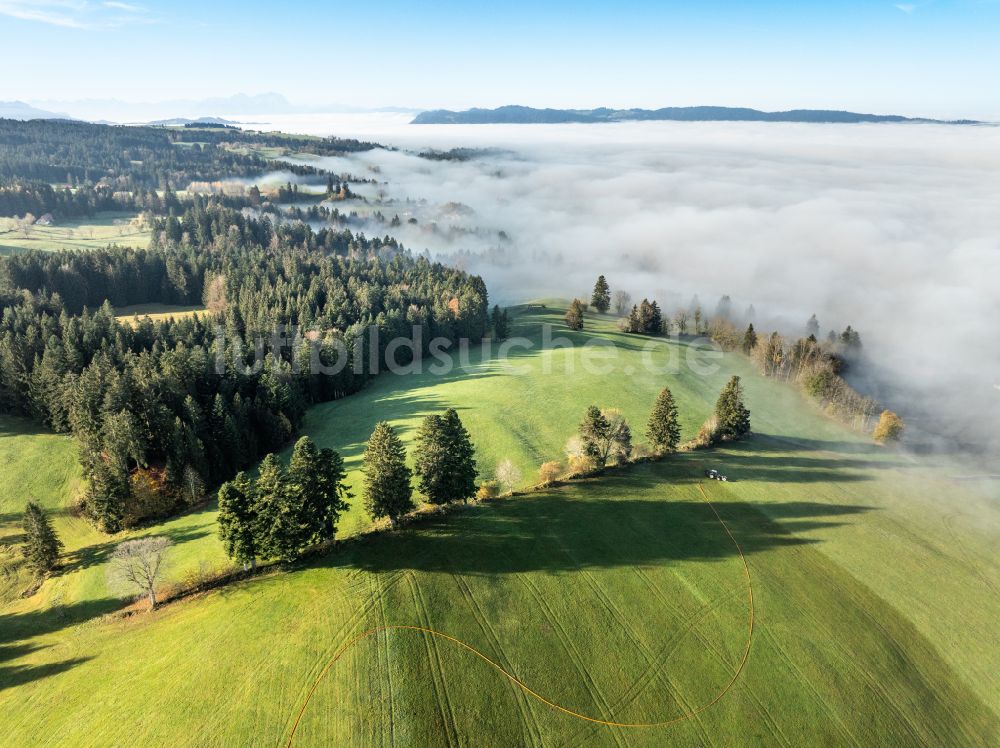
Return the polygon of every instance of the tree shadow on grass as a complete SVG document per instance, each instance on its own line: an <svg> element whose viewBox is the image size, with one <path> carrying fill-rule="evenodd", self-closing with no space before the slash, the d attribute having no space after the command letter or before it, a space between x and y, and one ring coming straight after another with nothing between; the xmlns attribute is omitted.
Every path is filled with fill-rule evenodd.
<svg viewBox="0 0 1000 748"><path fill-rule="evenodd" d="M704 500L672 498L669 483L692 482L693 478L666 479L655 470L634 470L575 485L573 491L556 489L529 494L483 506L473 506L419 523L400 532L370 536L318 561L321 566L355 566L369 571L412 570L491 575L537 571L562 572L697 560L712 561L740 555L712 508ZM767 516L751 502L727 502L715 506L747 555L817 542L794 533L839 526L850 516L871 510L867 506L795 501L767 504ZM656 496L656 486L663 486L662 498Z"/></svg>
<svg viewBox="0 0 1000 748"><path fill-rule="evenodd" d="M91 656L38 665L22 665L0 666L0 691L22 685L66 671L77 665L90 660Z"/></svg>
<svg viewBox="0 0 1000 748"><path fill-rule="evenodd" d="M101 599L65 605L59 605L23 613L0 614L0 691L21 685L65 671L92 658L73 658L61 661L42 664L16 664L16 660L47 647L35 644L31 641L36 637L54 633L116 611L122 607L122 601L115 599Z"/></svg>

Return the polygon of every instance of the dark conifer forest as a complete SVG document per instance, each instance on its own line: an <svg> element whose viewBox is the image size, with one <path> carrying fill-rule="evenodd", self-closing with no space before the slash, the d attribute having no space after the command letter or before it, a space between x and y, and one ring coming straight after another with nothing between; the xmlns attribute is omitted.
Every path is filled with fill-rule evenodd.
<svg viewBox="0 0 1000 748"><path fill-rule="evenodd" d="M154 229L148 249L112 247L90 252L30 252L0 259L0 411L31 416L53 430L74 434L89 485L83 508L107 532L175 511L184 502L184 481L216 485L291 441L309 404L344 397L360 389L376 373L389 339L411 336L420 324L422 347L435 337L481 339L488 325L487 291L481 279L410 254L391 239L369 238L333 228L315 231L302 221L284 221L221 197L178 198L169 185L171 177L216 179L268 169L268 162L207 147L178 146L172 139L181 136L212 140L233 137L267 145L271 138L230 131L200 132L42 122L0 123L0 174L20 187L0 189L0 200L36 200L39 210L89 211L109 208L105 200L149 212ZM204 313L154 322L147 317L134 325L115 319L115 307L148 304L205 306ZM62 191L17 180L64 179L84 179L83 186ZM316 149L369 147L354 141L308 141Z"/></svg>

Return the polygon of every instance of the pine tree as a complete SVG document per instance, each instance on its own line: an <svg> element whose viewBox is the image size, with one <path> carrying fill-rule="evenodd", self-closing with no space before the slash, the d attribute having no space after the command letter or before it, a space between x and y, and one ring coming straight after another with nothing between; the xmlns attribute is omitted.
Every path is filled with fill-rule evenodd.
<svg viewBox="0 0 1000 748"><path fill-rule="evenodd" d="M841 343L850 351L857 351L862 347L860 334L849 325L848 325L845 330L841 333L840 338Z"/></svg>
<svg viewBox="0 0 1000 748"><path fill-rule="evenodd" d="M715 314L716 318L719 319L729 321L732 315L732 302L730 296L726 295L723 295L718 302Z"/></svg>
<svg viewBox="0 0 1000 748"><path fill-rule="evenodd" d="M806 330L807 336L817 337L820 330L820 326L816 314L812 314L806 324Z"/></svg>
<svg viewBox="0 0 1000 748"><path fill-rule="evenodd" d="M658 335L663 332L663 326L662 313L657 303L654 299L650 304L650 313L646 331L647 334Z"/></svg>
<svg viewBox="0 0 1000 748"><path fill-rule="evenodd" d="M659 394L656 400L650 417L646 436L652 446L660 452L675 451L680 439L680 428L678 420L678 410L671 392L668 388L664 388Z"/></svg>
<svg viewBox="0 0 1000 748"><path fill-rule="evenodd" d="M475 479L477 474L474 456L474 448L468 433L454 409L448 409L443 416L431 415L425 418L417 434L415 473L419 480L419 487L430 503L439 504L460 500L464 501L473 496L476 490Z"/></svg>
<svg viewBox="0 0 1000 748"><path fill-rule="evenodd" d="M581 331L583 328L584 316L582 303L578 299L574 299L571 304L565 316L565 321L570 330Z"/></svg>
<svg viewBox="0 0 1000 748"><path fill-rule="evenodd" d="M722 391L716 405L715 413L717 421L717 434L719 438L729 440L742 438L750 433L750 412L745 406L743 400L743 390L739 376L733 376Z"/></svg>
<svg viewBox="0 0 1000 748"><path fill-rule="evenodd" d="M595 284L592 295L591 305L600 313L606 313L610 307L611 299L609 287L604 275L600 275Z"/></svg>
<svg viewBox="0 0 1000 748"><path fill-rule="evenodd" d="M630 428L622 415L616 410L603 411L592 405L587 411L579 427L579 434L584 454L593 459L598 468L603 468L611 457L626 459L630 456L632 449Z"/></svg>
<svg viewBox="0 0 1000 748"><path fill-rule="evenodd" d="M469 433L460 419L455 408L448 408L445 413L442 422L449 454L449 500L455 501L460 500L464 502L475 495L477 472L474 447Z"/></svg>
<svg viewBox="0 0 1000 748"><path fill-rule="evenodd" d="M218 513L219 535L227 555L245 566L256 567L256 560L259 553L258 541L259 531L258 505L253 486L250 480L244 472L239 472L233 480L222 485L218 493Z"/></svg>
<svg viewBox="0 0 1000 748"><path fill-rule="evenodd" d="M418 479L418 487L430 504L446 504L451 498L449 494L449 458L447 441L443 419L437 415L429 415L423 420L416 436L415 474Z"/></svg>
<svg viewBox="0 0 1000 748"><path fill-rule="evenodd" d="M639 310L637 305L633 305L627 319L626 327L626 331L630 333L640 333L641 331L642 323L639 314Z"/></svg>
<svg viewBox="0 0 1000 748"><path fill-rule="evenodd" d="M42 574L52 570L55 566L63 546L53 529L48 518L40 506L33 501L29 501L26 506L22 522L22 527L26 536L23 548L23 553L28 564L36 573Z"/></svg>
<svg viewBox="0 0 1000 748"><path fill-rule="evenodd" d="M490 322L493 332L493 339L496 341L503 341L509 336L508 322L508 318L506 309L501 310L499 306L495 305L492 312Z"/></svg>
<svg viewBox="0 0 1000 748"><path fill-rule="evenodd" d="M752 323L749 324L744 336L742 344L742 350L745 355L749 355L756 346L758 341L757 336Z"/></svg>
<svg viewBox="0 0 1000 748"><path fill-rule="evenodd" d="M411 472L405 463L406 456L404 446L388 422L380 422L376 426L366 446L363 457L364 487L364 501L366 510L372 519L388 517L394 526L402 515L413 508L411 480Z"/></svg>
<svg viewBox="0 0 1000 748"><path fill-rule="evenodd" d="M289 492L292 498L292 507L299 515L298 551L310 545L334 539L339 516L349 508L348 500L352 497L345 483L346 474L341 456L329 448L318 450L310 437L304 436L295 444L287 475Z"/></svg>
<svg viewBox="0 0 1000 748"><path fill-rule="evenodd" d="M583 447L584 454L594 459L603 467L603 452L601 446L607 439L610 425L597 406L590 406L586 412L585 416L579 427L579 434Z"/></svg>
<svg viewBox="0 0 1000 748"><path fill-rule="evenodd" d="M267 454L261 463L258 477L254 485L255 502L259 523L258 543L262 555L279 558L287 561L295 558L302 544L302 529L300 523L300 515L296 502L297 497L289 489L287 473L275 454Z"/></svg>
<svg viewBox="0 0 1000 748"><path fill-rule="evenodd" d="M122 529L122 522L124 518L126 504L130 495L127 476L121 474L99 458L90 475L90 481L85 497L85 505L88 511L106 533L115 533Z"/></svg>

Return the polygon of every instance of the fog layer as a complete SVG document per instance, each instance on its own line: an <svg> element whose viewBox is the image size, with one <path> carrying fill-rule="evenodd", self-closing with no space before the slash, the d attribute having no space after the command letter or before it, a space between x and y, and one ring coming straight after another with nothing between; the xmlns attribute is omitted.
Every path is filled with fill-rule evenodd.
<svg viewBox="0 0 1000 748"><path fill-rule="evenodd" d="M1000 410L1000 128L921 125L813 125L741 123L624 123L615 125L411 126L384 118L367 126L355 119L345 131L334 122L279 123L284 129L356 135L409 149L368 153L328 163L339 172L373 173L384 179L381 212L404 217L404 226L394 231L413 249L449 255L485 277L494 298L511 302L535 297L585 295L599 272L635 297L656 296L670 313L697 292L708 311L722 294L731 295L738 310L753 302L762 320L800 334L809 315L816 312L824 331L850 324L861 331L866 350L886 367L888 380L918 387L918 397L937 400L972 423L975 431L991 431ZM423 148L449 149L460 145L510 149L466 161L431 161L414 155ZM426 229L432 218L441 227L478 229L478 233ZM403 204L407 198L428 200L424 207ZM450 202L470 207L474 213L445 207Z"/></svg>

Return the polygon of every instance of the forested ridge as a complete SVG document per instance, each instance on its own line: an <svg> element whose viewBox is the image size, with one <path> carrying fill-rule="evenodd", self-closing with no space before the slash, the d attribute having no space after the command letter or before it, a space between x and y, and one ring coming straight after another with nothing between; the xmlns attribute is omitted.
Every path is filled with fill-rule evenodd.
<svg viewBox="0 0 1000 748"><path fill-rule="evenodd" d="M162 201L157 191L182 188L192 182L255 177L271 171L281 170L307 176L326 174L313 166L273 160L260 155L260 148L289 148L296 152L326 156L371 149L376 145L350 139L322 138L212 129L107 126L78 122L37 120L24 122L0 119L0 216L52 213L62 218L90 215L101 210L128 210L166 212L171 206Z"/></svg>

